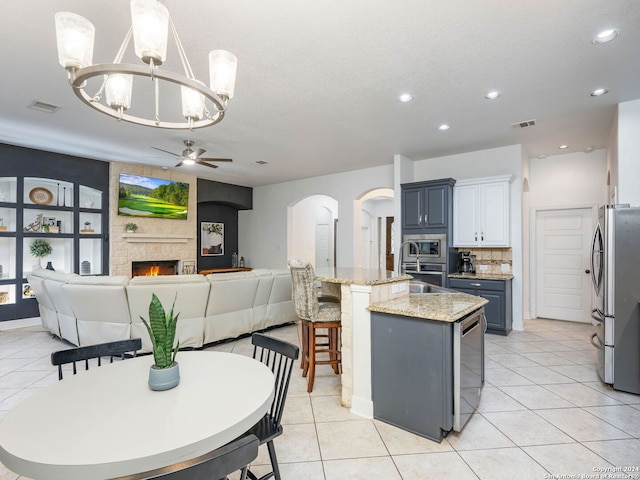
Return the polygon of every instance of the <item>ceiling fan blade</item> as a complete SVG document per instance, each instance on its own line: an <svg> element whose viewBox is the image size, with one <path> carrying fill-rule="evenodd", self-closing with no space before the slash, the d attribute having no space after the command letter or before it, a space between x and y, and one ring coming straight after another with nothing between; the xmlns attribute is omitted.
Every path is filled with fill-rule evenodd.
<svg viewBox="0 0 640 480"><path fill-rule="evenodd" d="M201 148L198 148L194 153L194 157L192 158L197 158L201 156L202 154L206 152L206 150Z"/></svg>
<svg viewBox="0 0 640 480"><path fill-rule="evenodd" d="M233 160L229 158L201 158L198 160L206 161L225 162L232 162Z"/></svg>
<svg viewBox="0 0 640 480"><path fill-rule="evenodd" d="M216 165L211 164L204 161L202 160L204 159L197 159L195 160L197 164L207 166L213 168L218 168L218 166Z"/></svg>
<svg viewBox="0 0 640 480"><path fill-rule="evenodd" d="M155 147L150 147L152 148L174 156L181 157L181 155L168 151Z"/></svg>
<svg viewBox="0 0 640 480"><path fill-rule="evenodd" d="M174 167L178 167L182 166L184 162L182 161L179 162L179 163L174 166Z"/></svg>

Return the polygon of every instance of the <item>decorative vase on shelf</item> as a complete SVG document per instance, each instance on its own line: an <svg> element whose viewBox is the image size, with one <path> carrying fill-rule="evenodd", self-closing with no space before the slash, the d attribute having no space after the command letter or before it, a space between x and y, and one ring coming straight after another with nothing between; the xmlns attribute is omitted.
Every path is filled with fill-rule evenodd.
<svg viewBox="0 0 640 480"><path fill-rule="evenodd" d="M88 261L86 260L81 262L81 275L90 275L91 273L91 263Z"/></svg>
<svg viewBox="0 0 640 480"><path fill-rule="evenodd" d="M46 266L45 268L52 271L55 271L54 267L52 266L52 262L50 261L48 261Z"/></svg>

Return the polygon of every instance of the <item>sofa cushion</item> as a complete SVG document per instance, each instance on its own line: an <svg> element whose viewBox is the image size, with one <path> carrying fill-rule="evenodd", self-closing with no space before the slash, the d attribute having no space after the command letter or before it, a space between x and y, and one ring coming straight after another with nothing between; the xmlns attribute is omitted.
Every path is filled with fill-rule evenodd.
<svg viewBox="0 0 640 480"><path fill-rule="evenodd" d="M61 290L76 318L79 346L122 340L130 339L131 322L126 292L124 285L89 284L88 285L72 283L61 286ZM114 282L118 279L114 277Z"/></svg>
<svg viewBox="0 0 640 480"><path fill-rule="evenodd" d="M66 280L71 279L71 274L60 273L44 280L44 287L51 299L56 310L61 338L67 340L75 345L79 345L76 318L69 304L63 295L61 290L63 286L67 284Z"/></svg>
<svg viewBox="0 0 640 480"><path fill-rule="evenodd" d="M298 319L292 300L292 292L291 275L289 270L273 270L273 285L267 309L266 327L294 321Z"/></svg>
<svg viewBox="0 0 640 480"><path fill-rule="evenodd" d="M126 288L131 320L131 338L140 337L143 343L143 351L151 351L151 345L148 333L140 317L148 320L149 305L154 292L161 302L168 314L175 300L174 314L179 313L176 337L180 342L180 347L201 347L203 343L204 319L209 294L210 284L205 280L201 281L183 283L141 284L129 284ZM177 278L181 276L173 276Z"/></svg>
<svg viewBox="0 0 640 480"><path fill-rule="evenodd" d="M60 330L56 310L52 300L44 285L45 277L41 275L40 269L27 274L27 279L36 298L38 305L40 316L42 326L56 336L60 336Z"/></svg>
<svg viewBox="0 0 640 480"><path fill-rule="evenodd" d="M258 279L252 272L237 272L225 274L213 274L208 276L211 286L209 301L207 306L204 333L204 342L209 343L223 339L236 337L242 334L253 331L253 305L258 285Z"/></svg>
<svg viewBox="0 0 640 480"><path fill-rule="evenodd" d="M100 285L123 286L127 286L130 280L128 276L115 276L105 275L103 276L78 276L71 279L68 283L74 285Z"/></svg>
<svg viewBox="0 0 640 480"><path fill-rule="evenodd" d="M197 274L189 274L187 275L169 275L147 276L134 276L129 282L129 284L134 285L170 284L199 283L204 283L208 281L205 276Z"/></svg>

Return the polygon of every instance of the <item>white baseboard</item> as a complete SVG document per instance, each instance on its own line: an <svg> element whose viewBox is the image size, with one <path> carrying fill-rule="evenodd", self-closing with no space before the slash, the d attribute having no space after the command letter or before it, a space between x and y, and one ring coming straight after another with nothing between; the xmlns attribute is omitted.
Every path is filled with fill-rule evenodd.
<svg viewBox="0 0 640 480"><path fill-rule="evenodd" d="M41 326L41 321L40 317L32 317L29 318L0 322L0 331L5 330L10 330L20 328L30 327L35 326Z"/></svg>

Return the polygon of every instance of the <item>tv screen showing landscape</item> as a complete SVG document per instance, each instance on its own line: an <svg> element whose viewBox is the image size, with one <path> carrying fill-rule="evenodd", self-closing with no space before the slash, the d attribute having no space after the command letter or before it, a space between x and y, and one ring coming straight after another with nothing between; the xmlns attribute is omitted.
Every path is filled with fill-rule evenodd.
<svg viewBox="0 0 640 480"><path fill-rule="evenodd" d="M120 173L119 184L118 215L154 218L187 219L187 214L189 195L189 184L144 176Z"/></svg>

